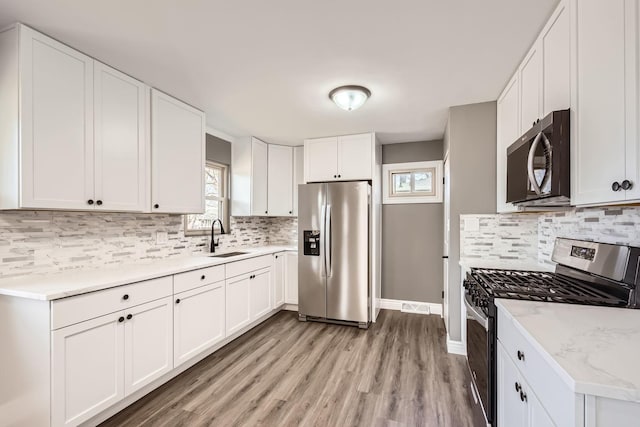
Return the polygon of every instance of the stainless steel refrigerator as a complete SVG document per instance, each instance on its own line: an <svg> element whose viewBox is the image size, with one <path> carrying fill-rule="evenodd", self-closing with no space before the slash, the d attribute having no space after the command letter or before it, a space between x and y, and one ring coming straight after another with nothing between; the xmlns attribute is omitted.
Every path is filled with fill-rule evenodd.
<svg viewBox="0 0 640 427"><path fill-rule="evenodd" d="M369 262L370 240L370 209L371 187L367 182L341 182L333 183L303 184L299 186L298 211L299 260L298 271L299 302L298 307L300 320L315 320L333 322L348 322L363 328L367 328L370 321L370 267Z"/></svg>

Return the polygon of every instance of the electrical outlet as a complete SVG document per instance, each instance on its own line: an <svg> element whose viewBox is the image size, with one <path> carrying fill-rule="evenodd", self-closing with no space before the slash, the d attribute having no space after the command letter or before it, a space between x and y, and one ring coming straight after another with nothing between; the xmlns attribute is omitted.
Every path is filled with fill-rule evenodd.
<svg viewBox="0 0 640 427"><path fill-rule="evenodd" d="M156 236L156 244L166 244L168 241L168 232L164 231L157 231Z"/></svg>

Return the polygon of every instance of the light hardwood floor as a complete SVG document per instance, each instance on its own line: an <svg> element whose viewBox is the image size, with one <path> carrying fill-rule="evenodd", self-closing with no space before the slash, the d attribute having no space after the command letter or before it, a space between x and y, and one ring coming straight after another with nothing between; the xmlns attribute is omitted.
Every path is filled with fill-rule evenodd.
<svg viewBox="0 0 640 427"><path fill-rule="evenodd" d="M446 354L444 323L440 317L382 311L377 322L367 331L351 327L298 321L296 312L281 312L103 423L102 427L121 426L429 426L461 427L481 425L479 415L470 403L469 378L464 357Z"/></svg>

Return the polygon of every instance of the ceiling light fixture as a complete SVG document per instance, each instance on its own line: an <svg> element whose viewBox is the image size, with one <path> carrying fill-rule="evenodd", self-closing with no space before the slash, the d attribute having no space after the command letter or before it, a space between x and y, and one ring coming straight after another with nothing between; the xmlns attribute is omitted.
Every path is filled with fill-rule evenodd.
<svg viewBox="0 0 640 427"><path fill-rule="evenodd" d="M350 111L357 109L363 105L371 95L370 90L362 86L354 85L348 85L335 88L329 94L329 98L339 107L345 110Z"/></svg>

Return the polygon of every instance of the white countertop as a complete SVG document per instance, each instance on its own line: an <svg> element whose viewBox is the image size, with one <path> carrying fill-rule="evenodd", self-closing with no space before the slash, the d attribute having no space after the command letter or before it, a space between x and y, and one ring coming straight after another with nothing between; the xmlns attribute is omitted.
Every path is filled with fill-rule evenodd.
<svg viewBox="0 0 640 427"><path fill-rule="evenodd" d="M0 295L19 297L41 300L51 300L68 297L85 293L188 271L247 259L262 255L271 254L284 251L297 251L297 247L291 246L264 246L249 248L237 248L231 249L227 252L243 251L247 254L224 258L213 258L205 254L140 263L115 265L101 268L69 271L60 273L32 275L0 279Z"/></svg>
<svg viewBox="0 0 640 427"><path fill-rule="evenodd" d="M555 266L547 264L538 263L537 260L526 261L518 260L496 260L476 258L464 258L459 261L460 266L466 269L475 268L498 269L533 271L551 272L555 271Z"/></svg>
<svg viewBox="0 0 640 427"><path fill-rule="evenodd" d="M544 355L557 372L576 393L629 401L640 402L640 371L638 367L638 358L640 354L640 310L553 303L498 299L495 304L506 311L514 320L516 325Z"/></svg>

